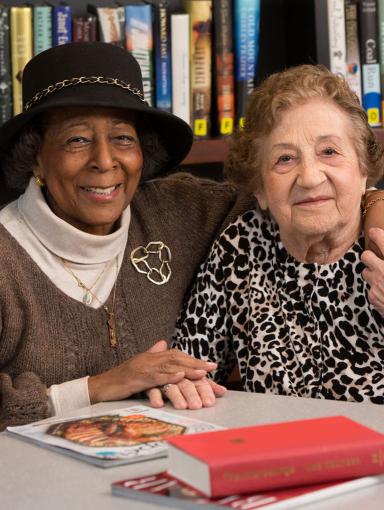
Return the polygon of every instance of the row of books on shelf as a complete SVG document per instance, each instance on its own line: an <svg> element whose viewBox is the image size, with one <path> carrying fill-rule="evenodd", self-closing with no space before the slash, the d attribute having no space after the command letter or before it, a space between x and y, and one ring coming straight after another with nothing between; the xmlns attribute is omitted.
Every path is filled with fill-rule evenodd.
<svg viewBox="0 0 384 510"><path fill-rule="evenodd" d="M254 87L257 59L260 10L260 0L182 0L183 12L171 12L169 4L162 0L153 0L106 7L88 5L86 15L72 17L70 5L0 6L0 124L22 111L21 77L24 66L35 55L52 46L72 42L98 40L123 46L136 57L142 70L145 99L149 104L178 115L191 125L196 138L231 135L236 125L241 125L247 100Z"/></svg>
<svg viewBox="0 0 384 510"><path fill-rule="evenodd" d="M318 60L328 66L332 72L341 74L345 76L350 86L356 93L367 112L370 125L374 127L383 125L384 95L384 0L316 0L316 19L318 30Z"/></svg>
<svg viewBox="0 0 384 510"><path fill-rule="evenodd" d="M227 429L205 422L141 405L126 408L122 407L100 415L90 414L69 418L53 418L28 425L7 428L9 434L102 467L110 467L168 456L166 472L112 482L112 494L138 501L145 501L169 508L174 507L195 510L199 508L213 509L230 508L249 510L265 507L271 510L294 508L323 499L383 483L384 479L384 435L343 416L334 416Z"/></svg>

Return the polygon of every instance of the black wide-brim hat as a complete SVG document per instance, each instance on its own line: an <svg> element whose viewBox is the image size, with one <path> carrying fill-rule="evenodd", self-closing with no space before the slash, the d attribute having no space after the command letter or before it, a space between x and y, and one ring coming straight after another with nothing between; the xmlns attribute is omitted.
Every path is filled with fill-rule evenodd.
<svg viewBox="0 0 384 510"><path fill-rule="evenodd" d="M7 121L0 129L0 152L6 152L14 139L37 115L51 108L80 106L121 108L136 112L137 117L145 116L152 129L158 134L161 143L167 154L167 160L153 172L157 175L172 169L182 161L189 151L193 140L193 134L189 125L177 116L149 106L144 100L141 70L136 59L125 50L112 44L99 42L86 42L84 43L72 43L53 47L35 56L24 68L22 80L23 100L23 112Z"/></svg>

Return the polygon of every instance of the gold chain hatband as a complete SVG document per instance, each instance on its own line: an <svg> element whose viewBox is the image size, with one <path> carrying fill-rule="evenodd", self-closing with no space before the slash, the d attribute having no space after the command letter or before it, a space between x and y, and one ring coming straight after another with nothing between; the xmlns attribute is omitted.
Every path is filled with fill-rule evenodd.
<svg viewBox="0 0 384 510"><path fill-rule="evenodd" d="M67 87L83 84L102 84L113 85L127 90L139 98L139 100L145 103L143 91L134 87L130 84L123 81L117 78L111 78L100 76L90 76L88 77L82 76L64 80L51 85L50 85L41 91L35 94L32 99L27 102L25 106L26 111L42 99L52 93Z"/></svg>

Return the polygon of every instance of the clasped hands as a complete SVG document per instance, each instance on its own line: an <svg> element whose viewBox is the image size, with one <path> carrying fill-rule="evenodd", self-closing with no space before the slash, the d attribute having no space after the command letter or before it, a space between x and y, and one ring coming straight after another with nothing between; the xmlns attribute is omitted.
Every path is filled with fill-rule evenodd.
<svg viewBox="0 0 384 510"><path fill-rule="evenodd" d="M164 395L161 388L165 385L170 385L165 395L176 409L196 409L213 406L216 398L223 396L226 391L224 387L207 378L207 374L216 369L216 363L196 359L176 349L168 349L167 343L161 339L145 352L135 355L120 365L88 379L88 387L91 404L104 401L120 400L141 392L146 391L151 405L158 408L164 406Z"/></svg>

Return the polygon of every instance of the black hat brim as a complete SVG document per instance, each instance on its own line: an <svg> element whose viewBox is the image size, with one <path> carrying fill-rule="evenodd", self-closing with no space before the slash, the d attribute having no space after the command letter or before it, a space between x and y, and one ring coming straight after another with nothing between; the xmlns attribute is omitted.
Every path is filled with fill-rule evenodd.
<svg viewBox="0 0 384 510"><path fill-rule="evenodd" d="M29 125L38 115L52 108L71 107L100 107L124 109L137 113L137 117L144 117L156 132L162 145L167 153L167 160L158 168L153 171L151 177L167 172L177 166L187 156L193 141L193 134L189 125L180 118L170 113L150 107L129 92L123 90L116 86L105 84L83 84L75 86L81 88L81 94L73 94L73 87L62 89L46 97L32 108L8 120L0 129L0 149L2 153L7 152L13 141L23 129Z"/></svg>

